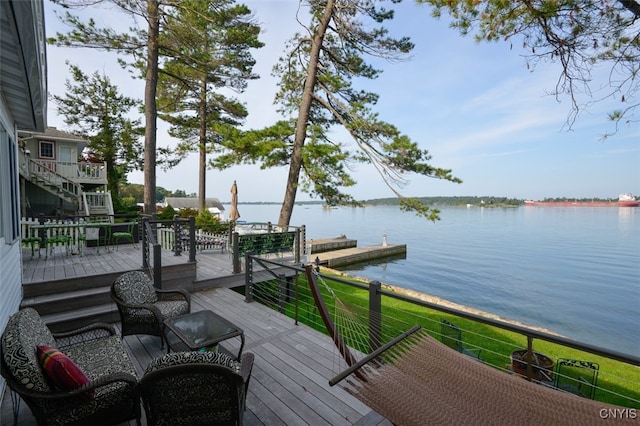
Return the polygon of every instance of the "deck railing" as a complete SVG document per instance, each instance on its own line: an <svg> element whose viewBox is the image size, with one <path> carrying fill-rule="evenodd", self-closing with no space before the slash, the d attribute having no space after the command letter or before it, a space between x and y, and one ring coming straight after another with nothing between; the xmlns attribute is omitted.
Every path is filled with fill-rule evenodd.
<svg viewBox="0 0 640 426"><path fill-rule="evenodd" d="M162 287L162 276L161 272L162 268L161 253L162 247L158 242L156 236L157 221L156 221L150 216L144 214L141 218L141 228L142 264L142 268L148 270L156 288L161 289Z"/></svg>
<svg viewBox="0 0 640 426"><path fill-rule="evenodd" d="M188 251L195 261L195 254L197 250L205 250L218 249L222 252L229 250L234 273L242 272L241 260L247 252L251 252L255 255L262 255L291 253L298 264L305 253L305 226L290 226L285 229L275 226L271 222L245 223L238 224L230 222L228 232L207 232L201 229L192 229L188 220L177 217L170 221L156 221L159 225L156 232L157 240L163 249L172 250L176 256L180 256L184 251Z"/></svg>
<svg viewBox="0 0 640 426"><path fill-rule="evenodd" d="M569 339L553 333L502 320L466 310L409 296L398 291L388 289L376 281L365 283L320 273L318 278L331 289L322 289L327 298L351 297L353 293L360 293L360 305L351 313L360 316L367 328L364 339L369 341L369 351L419 323L437 340L442 340L440 319L434 319L434 315L449 317L461 324L475 323L475 326L462 327L464 345L483 350L483 361L512 374L510 354L517 349L539 352L540 341L562 359L569 348L576 351L584 358L602 358L602 364L614 365L617 370L633 372L632 378L622 377L602 366L597 387L596 398L635 409L640 408L640 375L636 367L640 366L640 357L603 348ZM259 301L283 313L289 314L296 322L300 321L318 330L327 331L320 319L320 315L307 289L298 285L307 285L306 280L291 280L292 275L304 276L303 264L293 265L248 254L245 263L245 297L247 302ZM258 264L261 269L272 270L271 279L259 282L255 272ZM525 360L527 366L525 376L529 381L538 381L531 375L535 368L530 358ZM491 336L478 333L478 325L491 332ZM409 323L400 324L397 318L412 317ZM352 290L345 291L334 288L336 283ZM390 334L379 338L383 329ZM396 303L405 308L399 312ZM388 330L398 326L393 332Z"/></svg>

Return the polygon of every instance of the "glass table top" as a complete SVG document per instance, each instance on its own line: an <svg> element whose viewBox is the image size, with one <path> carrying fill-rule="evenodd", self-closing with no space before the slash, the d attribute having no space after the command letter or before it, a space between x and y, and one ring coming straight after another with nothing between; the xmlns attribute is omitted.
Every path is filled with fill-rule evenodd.
<svg viewBox="0 0 640 426"><path fill-rule="evenodd" d="M243 337L243 331L232 323L211 311L200 311L165 320L165 325L175 334L192 350L212 345L232 337L239 336Z"/></svg>

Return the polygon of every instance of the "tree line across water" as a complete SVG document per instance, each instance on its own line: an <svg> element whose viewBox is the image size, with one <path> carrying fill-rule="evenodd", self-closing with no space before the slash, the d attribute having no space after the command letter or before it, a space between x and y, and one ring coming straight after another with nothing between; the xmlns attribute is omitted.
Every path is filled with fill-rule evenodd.
<svg viewBox="0 0 640 426"><path fill-rule="evenodd" d="M468 205L487 206L521 206L525 201L521 199L493 196L432 196L430 197L416 197L421 203L432 206L464 206ZM364 205L398 205L398 198L381 198L363 201Z"/></svg>

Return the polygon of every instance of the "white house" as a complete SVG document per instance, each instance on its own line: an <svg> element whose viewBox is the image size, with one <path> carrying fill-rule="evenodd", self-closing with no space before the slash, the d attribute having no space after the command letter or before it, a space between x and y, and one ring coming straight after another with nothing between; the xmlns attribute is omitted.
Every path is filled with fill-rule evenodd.
<svg viewBox="0 0 640 426"><path fill-rule="evenodd" d="M197 210L199 207L197 198L187 197L166 197L164 203L163 207L171 206L177 211L188 208ZM225 209L218 198L205 198L205 206L213 216L221 220L224 220L224 213Z"/></svg>
<svg viewBox="0 0 640 426"><path fill-rule="evenodd" d="M46 127L47 95L45 34L43 0L1 0L0 5L0 330L4 330L10 315L18 310L22 297L22 280L20 226L20 207L18 146L18 129L43 132ZM3 378L0 384L0 395L4 392L5 384Z"/></svg>
<svg viewBox="0 0 640 426"><path fill-rule="evenodd" d="M86 161L81 157L88 141L76 135L48 126L44 132L35 132L19 128L19 164L21 195L21 207L22 217L37 217L40 213L47 216L60 215L113 215L113 206L110 193L107 192L107 176L106 163L102 161Z"/></svg>

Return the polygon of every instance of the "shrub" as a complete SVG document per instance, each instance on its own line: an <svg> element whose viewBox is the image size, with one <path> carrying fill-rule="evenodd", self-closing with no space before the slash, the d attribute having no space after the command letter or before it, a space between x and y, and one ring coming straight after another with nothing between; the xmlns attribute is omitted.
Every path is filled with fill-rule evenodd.
<svg viewBox="0 0 640 426"><path fill-rule="evenodd" d="M205 210L196 215L196 227L204 231L216 234L220 234L226 232L227 228L227 224L222 224L218 217L214 216L210 211Z"/></svg>
<svg viewBox="0 0 640 426"><path fill-rule="evenodd" d="M159 220L172 220L173 218L176 213L175 209L170 205L166 206L161 212L158 213L157 218Z"/></svg>

